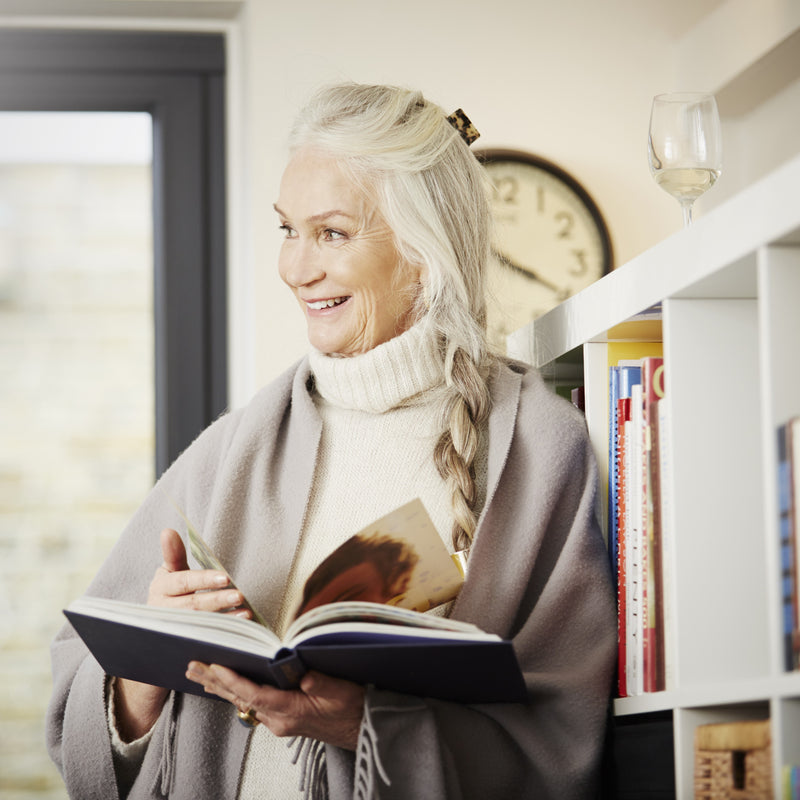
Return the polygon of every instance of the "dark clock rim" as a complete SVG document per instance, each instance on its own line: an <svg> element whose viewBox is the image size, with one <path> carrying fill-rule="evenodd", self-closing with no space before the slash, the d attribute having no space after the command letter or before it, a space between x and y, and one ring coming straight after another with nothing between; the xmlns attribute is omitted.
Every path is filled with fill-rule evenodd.
<svg viewBox="0 0 800 800"><path fill-rule="evenodd" d="M543 169L568 186L579 198L590 214L598 230L601 241L603 253L603 275L607 274L613 270L613 249L607 224L597 204L582 184L572 175L563 168L546 158L529 152L512 149L496 148L488 148L473 151L480 164L504 161L509 161L531 165Z"/></svg>

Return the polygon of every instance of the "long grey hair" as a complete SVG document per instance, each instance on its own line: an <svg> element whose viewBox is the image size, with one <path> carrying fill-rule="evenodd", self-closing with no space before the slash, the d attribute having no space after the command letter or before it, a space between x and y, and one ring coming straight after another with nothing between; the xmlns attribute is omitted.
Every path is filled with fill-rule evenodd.
<svg viewBox="0 0 800 800"><path fill-rule="evenodd" d="M423 265L424 285L415 297L415 319L429 326L441 353L446 387L441 399L442 427L433 455L437 469L449 487L453 517L453 542L456 550L468 549L476 527L478 494L475 480L474 461L490 407L488 377L493 356L487 343L485 269L490 252L491 215L484 171L441 107L425 99L420 92L396 87L346 84L322 88L300 112L290 139L291 151L310 146L334 156L374 204L394 233L399 254L406 263Z"/></svg>

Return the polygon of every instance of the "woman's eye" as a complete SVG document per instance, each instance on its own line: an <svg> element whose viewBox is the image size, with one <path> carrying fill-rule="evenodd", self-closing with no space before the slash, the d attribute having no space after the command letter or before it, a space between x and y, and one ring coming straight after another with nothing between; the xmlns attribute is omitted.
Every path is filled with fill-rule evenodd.
<svg viewBox="0 0 800 800"><path fill-rule="evenodd" d="M324 232L324 236L326 240L334 241L341 240L346 238L346 234L341 231L330 229L326 229Z"/></svg>
<svg viewBox="0 0 800 800"><path fill-rule="evenodd" d="M283 232L286 238L292 238L296 235L294 230L288 224L284 223L279 226L279 230Z"/></svg>

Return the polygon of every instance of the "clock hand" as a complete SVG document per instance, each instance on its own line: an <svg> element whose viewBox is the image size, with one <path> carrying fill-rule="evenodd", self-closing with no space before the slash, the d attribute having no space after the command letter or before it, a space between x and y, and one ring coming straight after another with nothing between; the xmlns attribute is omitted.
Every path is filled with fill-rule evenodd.
<svg viewBox="0 0 800 800"><path fill-rule="evenodd" d="M533 270L519 265L498 250L493 248L493 253L497 259L506 266L524 275L531 277L559 294L564 294L564 289L558 286L552 282L542 277Z"/></svg>

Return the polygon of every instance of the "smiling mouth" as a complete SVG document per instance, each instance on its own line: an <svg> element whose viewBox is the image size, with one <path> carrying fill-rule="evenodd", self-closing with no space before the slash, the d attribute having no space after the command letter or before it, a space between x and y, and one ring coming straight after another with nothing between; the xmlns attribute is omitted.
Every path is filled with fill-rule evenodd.
<svg viewBox="0 0 800 800"><path fill-rule="evenodd" d="M310 301L306 303L308 308L312 310L321 310L340 305L350 298L345 296L343 297L339 297L327 299L326 300Z"/></svg>

